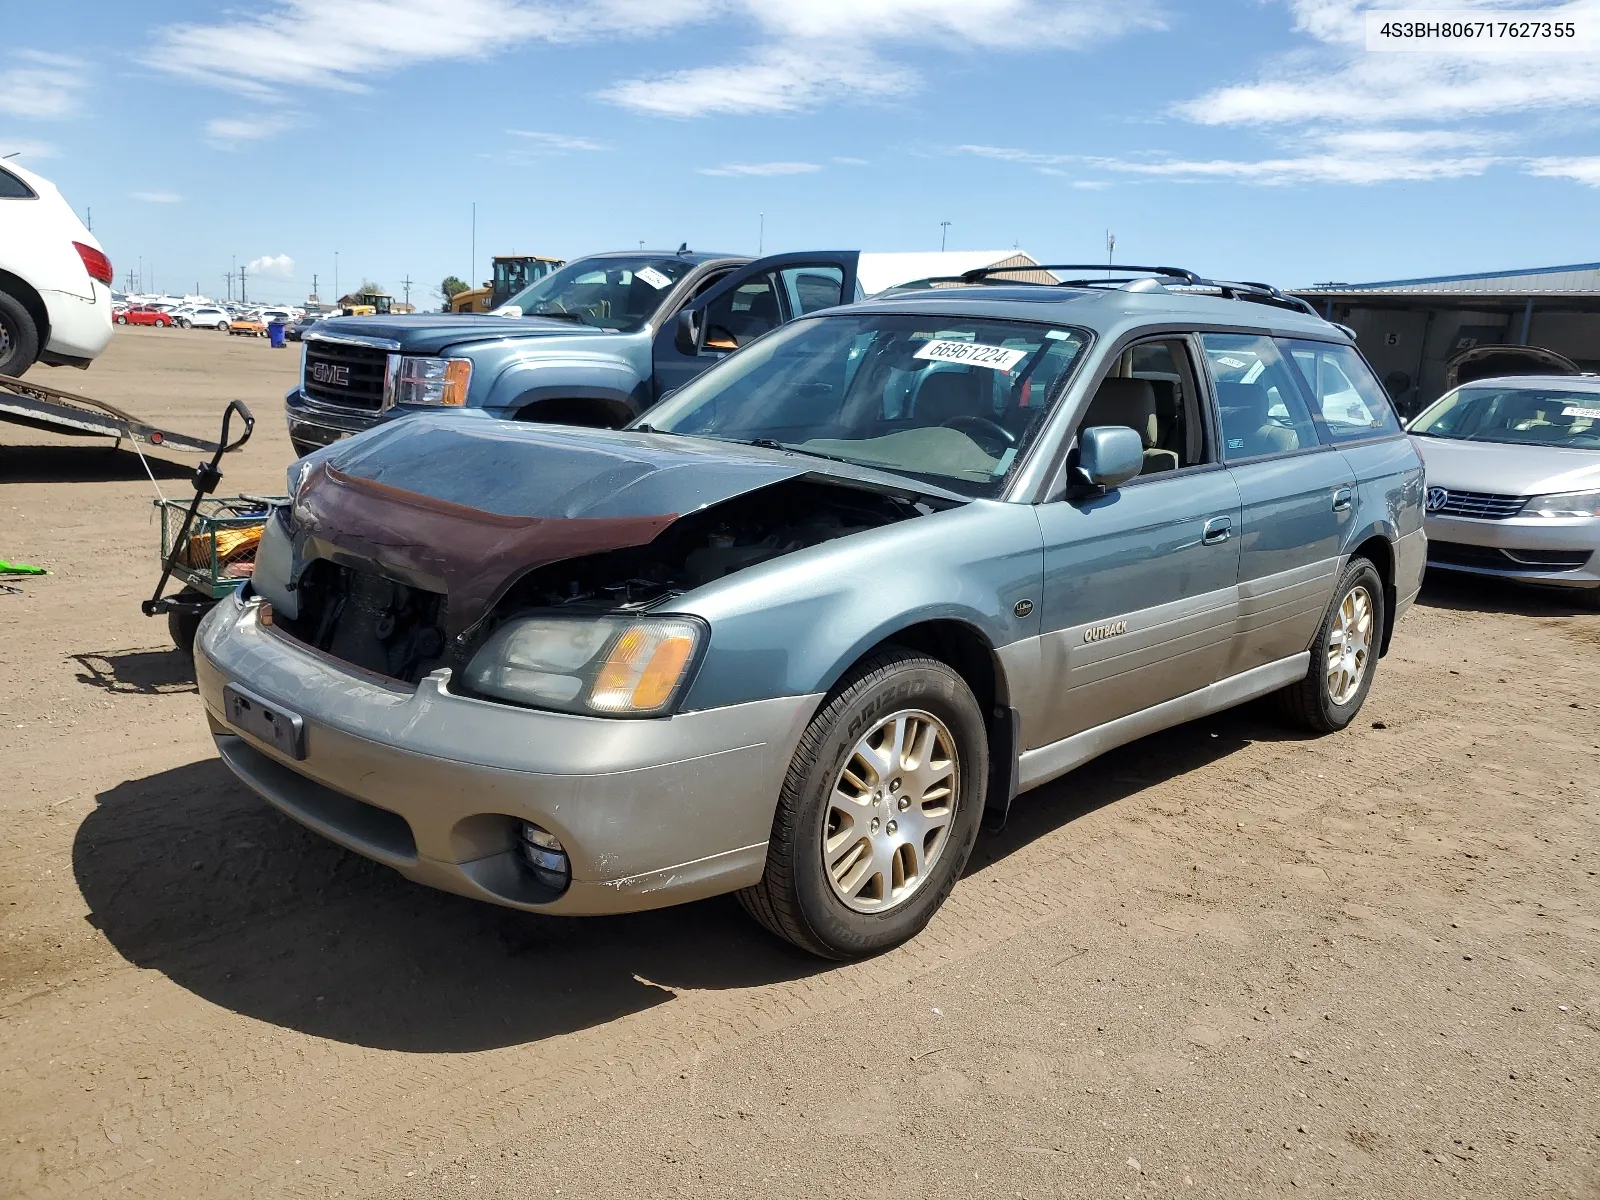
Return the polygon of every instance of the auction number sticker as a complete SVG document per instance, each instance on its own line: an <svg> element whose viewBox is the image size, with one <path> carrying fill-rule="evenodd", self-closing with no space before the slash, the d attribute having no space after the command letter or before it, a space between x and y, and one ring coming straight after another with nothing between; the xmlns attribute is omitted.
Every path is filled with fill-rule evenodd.
<svg viewBox="0 0 1600 1200"><path fill-rule="evenodd" d="M913 354L914 359L980 366L1003 372L1009 372L1027 355L1029 351L972 342L936 339L928 342Z"/></svg>
<svg viewBox="0 0 1600 1200"><path fill-rule="evenodd" d="M635 272L635 277L657 290L663 289L671 284L671 279L661 272L650 266L646 267Z"/></svg>
<svg viewBox="0 0 1600 1200"><path fill-rule="evenodd" d="M1562 416L1581 418L1586 418L1592 420L1600 420L1600 407L1568 406L1563 409Z"/></svg>
<svg viewBox="0 0 1600 1200"><path fill-rule="evenodd" d="M1541 52L1586 52L1595 48L1600 17L1571 4L1558 9L1502 11L1487 9L1423 9L1367 10L1364 15L1367 51L1387 52L1514 53Z"/></svg>

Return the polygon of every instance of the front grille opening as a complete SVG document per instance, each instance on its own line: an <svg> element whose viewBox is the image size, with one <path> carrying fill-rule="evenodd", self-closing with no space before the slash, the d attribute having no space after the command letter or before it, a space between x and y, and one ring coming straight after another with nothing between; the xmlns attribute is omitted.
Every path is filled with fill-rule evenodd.
<svg viewBox="0 0 1600 1200"><path fill-rule="evenodd" d="M1580 569L1590 560L1591 551L1560 551L1489 547L1444 541L1430 540L1428 548L1428 561L1439 565L1477 567L1503 571L1563 571Z"/></svg>
<svg viewBox="0 0 1600 1200"><path fill-rule="evenodd" d="M1451 490L1443 505L1434 511L1438 514L1488 520L1503 520L1514 516L1522 510L1527 501L1527 497Z"/></svg>
<svg viewBox="0 0 1600 1200"><path fill-rule="evenodd" d="M376 411L382 408L388 354L383 348L313 340L307 342L302 383L303 391L314 400L337 406Z"/></svg>
<svg viewBox="0 0 1600 1200"><path fill-rule="evenodd" d="M412 685L446 662L446 596L404 584L382 575L321 559L308 566L298 583L298 616L290 621L275 613L274 625L296 639L356 667Z"/></svg>

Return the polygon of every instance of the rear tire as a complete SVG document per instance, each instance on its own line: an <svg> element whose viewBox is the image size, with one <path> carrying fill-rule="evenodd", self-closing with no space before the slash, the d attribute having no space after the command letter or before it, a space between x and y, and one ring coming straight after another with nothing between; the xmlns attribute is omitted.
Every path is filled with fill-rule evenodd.
<svg viewBox="0 0 1600 1200"><path fill-rule="evenodd" d="M38 328L32 316L24 306L8 293L0 291L0 375L20 376L36 362L40 348Z"/></svg>
<svg viewBox="0 0 1600 1200"><path fill-rule="evenodd" d="M1383 582L1376 568L1368 559L1357 557L1349 561L1312 646L1311 663L1305 678L1275 694L1282 714L1294 725L1315 733L1331 733L1344 729L1360 711L1375 676L1386 618Z"/></svg>
<svg viewBox="0 0 1600 1200"><path fill-rule="evenodd" d="M744 909L772 933L819 957L842 960L879 953L919 933L958 882L980 827L988 775L987 733L982 712L964 680L945 663L905 650L892 648L861 663L844 678L803 734L780 792L762 880L737 894Z"/></svg>

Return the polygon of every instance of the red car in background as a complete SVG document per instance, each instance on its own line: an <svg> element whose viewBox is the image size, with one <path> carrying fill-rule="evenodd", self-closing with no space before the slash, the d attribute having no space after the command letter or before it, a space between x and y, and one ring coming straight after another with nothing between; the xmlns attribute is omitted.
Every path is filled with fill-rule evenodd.
<svg viewBox="0 0 1600 1200"><path fill-rule="evenodd" d="M115 313L114 319L117 324L148 325L170 327L175 323L167 312L150 307L138 306Z"/></svg>

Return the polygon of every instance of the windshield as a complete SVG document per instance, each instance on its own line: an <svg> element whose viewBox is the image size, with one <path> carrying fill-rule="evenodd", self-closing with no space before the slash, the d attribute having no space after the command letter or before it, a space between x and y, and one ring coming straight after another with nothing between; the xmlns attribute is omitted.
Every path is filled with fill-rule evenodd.
<svg viewBox="0 0 1600 1200"><path fill-rule="evenodd" d="M1516 444L1533 444L1582 449L1600 449L1600 391L1511 385L1465 386L1439 400L1412 424L1410 432L1431 437Z"/></svg>
<svg viewBox="0 0 1600 1200"><path fill-rule="evenodd" d="M1039 431L1089 339L1084 332L1025 322L926 315L852 314L802 320L771 333L699 377L647 414L647 426L658 431L768 445L912 475L971 496L998 496L1011 469Z"/></svg>
<svg viewBox="0 0 1600 1200"><path fill-rule="evenodd" d="M648 323L674 285L692 271L694 263L672 256L607 257L576 261L525 288L507 302L504 308L521 310L507 315L564 317L598 328L627 332L636 331Z"/></svg>

